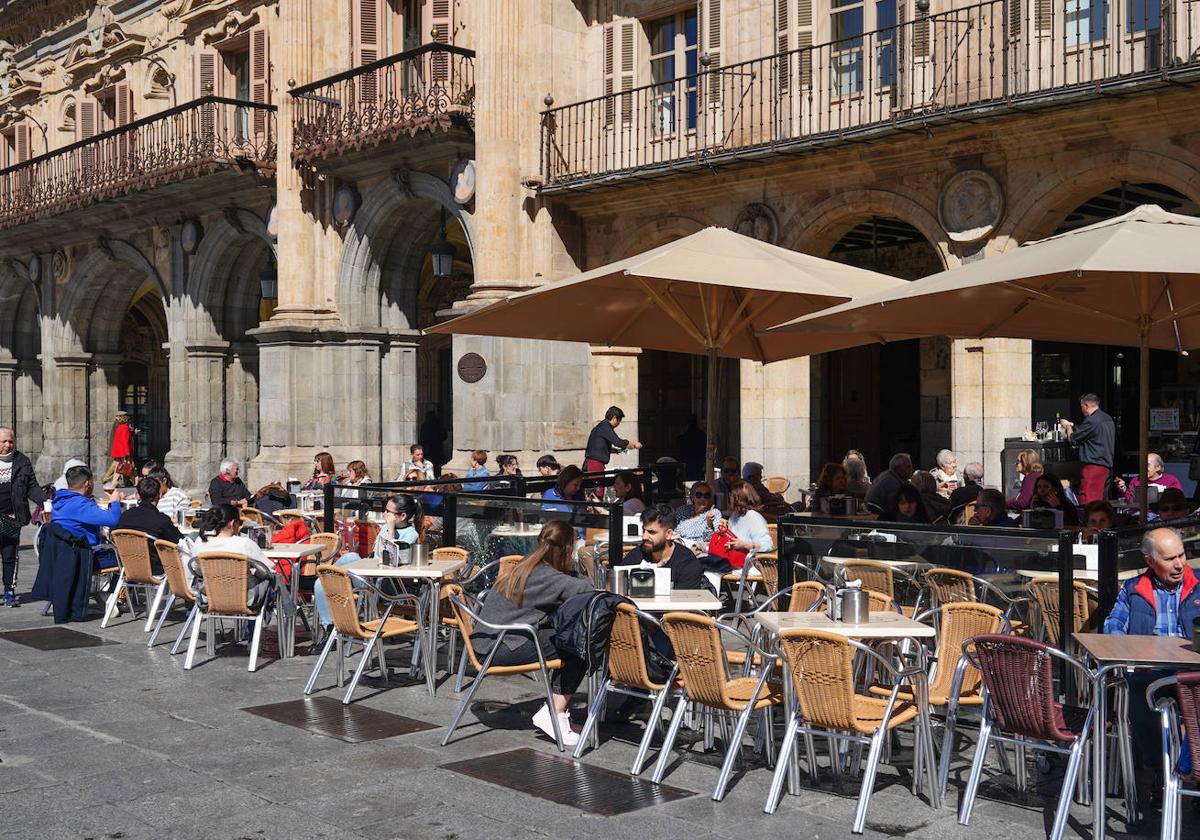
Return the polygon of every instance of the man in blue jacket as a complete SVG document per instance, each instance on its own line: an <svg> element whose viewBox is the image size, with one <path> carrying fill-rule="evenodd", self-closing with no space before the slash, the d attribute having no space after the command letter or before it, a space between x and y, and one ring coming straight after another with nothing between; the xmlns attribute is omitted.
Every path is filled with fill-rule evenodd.
<svg viewBox="0 0 1200 840"><path fill-rule="evenodd" d="M92 473L86 466L74 466L65 473L67 489L56 492L52 509L52 520L73 535L85 538L93 550L93 565L96 570L117 566L110 547L105 546L97 547L103 542L100 532L102 527L115 528L122 512L120 504L115 503L106 511L93 500L94 482Z"/></svg>
<svg viewBox="0 0 1200 840"><path fill-rule="evenodd" d="M1188 565L1183 540L1174 528L1162 527L1147 532L1142 541L1142 551L1148 568L1143 574L1124 583L1117 600L1104 625L1104 633L1191 638L1200 616L1200 591L1196 574ZM1139 774L1139 800L1144 800L1151 786L1161 789L1161 754L1158 716L1143 699L1146 686L1166 672L1132 672L1128 679L1130 693L1129 714L1134 753L1142 765L1149 766L1157 782L1151 782L1149 774Z"/></svg>

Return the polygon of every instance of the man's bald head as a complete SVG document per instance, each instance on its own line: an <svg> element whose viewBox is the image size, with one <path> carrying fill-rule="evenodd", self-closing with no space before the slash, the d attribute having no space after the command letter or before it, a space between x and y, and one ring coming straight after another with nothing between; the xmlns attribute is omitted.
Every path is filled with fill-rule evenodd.
<svg viewBox="0 0 1200 840"><path fill-rule="evenodd" d="M1177 586L1182 582L1186 566L1186 557L1183 541L1178 531L1172 528L1163 527L1147 532L1142 541L1142 551L1148 567L1160 583L1170 588Z"/></svg>
<svg viewBox="0 0 1200 840"><path fill-rule="evenodd" d="M15 434L14 430L8 427L4 427L0 426L0 455L7 455L14 451L15 447Z"/></svg>

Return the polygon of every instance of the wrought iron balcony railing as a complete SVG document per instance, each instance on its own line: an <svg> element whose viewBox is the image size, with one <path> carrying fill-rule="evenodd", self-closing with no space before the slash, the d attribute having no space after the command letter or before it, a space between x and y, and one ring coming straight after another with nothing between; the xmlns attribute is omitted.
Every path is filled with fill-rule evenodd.
<svg viewBox="0 0 1200 840"><path fill-rule="evenodd" d="M274 168L276 153L275 124L276 106L208 96L163 111L0 171L0 229L8 228L110 198L201 175L223 167L249 165L259 169Z"/></svg>
<svg viewBox="0 0 1200 840"><path fill-rule="evenodd" d="M587 188L632 178L656 177L680 169L716 166L738 160L898 130L921 131L936 122L1035 107L1184 79L1200 72L1200 4L1192 0L1113 0L1089 5L1081 0L992 0L834 42L806 47L547 110L542 115L542 173L545 192Z"/></svg>
<svg viewBox="0 0 1200 840"><path fill-rule="evenodd" d="M402 135L414 136L421 131L446 131L457 120L474 129L474 51L442 44L428 44L292 90L294 101L293 134L293 160L310 161L393 141Z"/></svg>

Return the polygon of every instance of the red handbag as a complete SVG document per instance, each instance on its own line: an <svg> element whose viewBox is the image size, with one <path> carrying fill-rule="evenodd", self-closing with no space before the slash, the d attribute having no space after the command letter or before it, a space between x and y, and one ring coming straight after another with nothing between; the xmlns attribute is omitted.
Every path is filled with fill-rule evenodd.
<svg viewBox="0 0 1200 840"><path fill-rule="evenodd" d="M735 570L743 567L748 555L747 551L732 548L731 544L739 539L727 526L722 526L710 539L708 546L709 555L725 559Z"/></svg>

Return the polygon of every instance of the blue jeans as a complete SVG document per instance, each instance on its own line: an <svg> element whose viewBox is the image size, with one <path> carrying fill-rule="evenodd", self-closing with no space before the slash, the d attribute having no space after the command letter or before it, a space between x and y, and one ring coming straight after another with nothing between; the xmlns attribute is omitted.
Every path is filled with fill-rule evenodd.
<svg viewBox="0 0 1200 840"><path fill-rule="evenodd" d="M314 601L318 623L324 627L333 623L330 613L327 599L324 592L322 582L318 579L314 586ZM359 554L351 552L345 554L333 564L336 566L344 567L361 559ZM359 585L364 582L361 578L351 575L351 581L353 585Z"/></svg>

